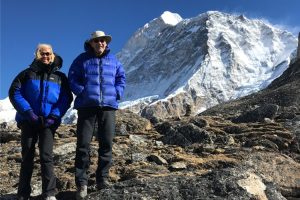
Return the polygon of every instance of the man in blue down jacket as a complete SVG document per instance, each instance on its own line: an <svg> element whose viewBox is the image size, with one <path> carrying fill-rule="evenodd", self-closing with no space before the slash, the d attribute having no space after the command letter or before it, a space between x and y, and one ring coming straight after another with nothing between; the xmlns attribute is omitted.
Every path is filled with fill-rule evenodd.
<svg viewBox="0 0 300 200"><path fill-rule="evenodd" d="M51 45L47 44L39 44L35 53L35 58L30 67L18 74L11 84L9 91L9 97L12 104L17 111L16 116L17 125L21 130L22 161L21 165L18 192L18 200L26 200L30 198L31 189L30 184L33 171L33 165L35 150L35 143L38 141L40 153L40 158L42 182L42 192L45 200L55 200L56 188L56 180L53 167L53 149L54 135L55 131L61 123L61 119L68 109L73 99L66 75L58 71L62 65L62 58L54 54Z"/></svg>
<svg viewBox="0 0 300 200"><path fill-rule="evenodd" d="M98 164L96 172L96 182L98 190L108 187L109 170L112 163L112 148L113 138L115 134L115 112L118 108L118 102L123 94L125 83L125 72L120 62L109 52L108 43L112 40L111 36L107 35L102 31L95 31L85 43L85 52L79 55L73 62L70 68L68 76L71 90L77 96L73 107L78 110L77 133L77 143L75 163L76 170L75 175L75 180L78 190L77 189L76 199L84 199L87 195L87 188L88 182L87 171L89 167L89 163L90 159L89 154L90 143L92 139L95 123L98 123L98 127L97 134L99 142L98 157Z"/></svg>

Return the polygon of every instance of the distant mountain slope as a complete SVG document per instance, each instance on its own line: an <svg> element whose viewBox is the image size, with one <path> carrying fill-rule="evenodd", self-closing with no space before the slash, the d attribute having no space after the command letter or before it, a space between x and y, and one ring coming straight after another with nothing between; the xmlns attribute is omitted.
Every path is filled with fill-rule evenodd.
<svg viewBox="0 0 300 200"><path fill-rule="evenodd" d="M300 59L294 63L290 65L288 69L279 77L272 82L267 88L260 91L244 97L225 103L217 105L201 113L201 115L216 115L231 118L251 110L259 106L267 104L275 104L279 106L278 115L282 115L282 117L287 117L291 118L298 115L300 116Z"/></svg>
<svg viewBox="0 0 300 200"><path fill-rule="evenodd" d="M160 17L153 20L137 31L118 55L127 72L127 85L125 93L125 101L122 106L147 117L155 116L164 117L171 115L184 114L187 105L192 105L194 113L198 113L216 104L243 96L265 88L286 69L290 61L291 54L296 52L297 40L291 33L276 28L260 20L251 20L242 15L232 15L215 11L211 11L190 19L181 19L180 15L167 12L163 13Z"/></svg>

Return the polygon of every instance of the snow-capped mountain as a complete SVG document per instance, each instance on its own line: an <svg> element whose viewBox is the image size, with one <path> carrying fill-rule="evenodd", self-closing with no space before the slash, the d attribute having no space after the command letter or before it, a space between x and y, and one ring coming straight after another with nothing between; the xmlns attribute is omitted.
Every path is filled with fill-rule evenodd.
<svg viewBox="0 0 300 200"><path fill-rule="evenodd" d="M9 100L8 96L7 98L6 98L2 100L0 100L0 123L5 122L10 122L14 120L16 112Z"/></svg>
<svg viewBox="0 0 300 200"><path fill-rule="evenodd" d="M213 11L207 12L190 19L183 19L177 14L166 11L159 17L151 21L136 31L121 51L117 55L126 70L127 80L124 99L120 108L128 108L147 117L155 116L164 117L171 115L184 114L188 105L193 107L193 112L197 113L219 103L255 92L264 88L285 71L293 58L296 54L297 38L289 32L277 28L270 24L258 19L249 19L242 15L234 15ZM0 100L0 122L13 120L15 112L8 99ZM70 109L64 117L64 123L74 123L76 119L76 111Z"/></svg>
<svg viewBox="0 0 300 200"><path fill-rule="evenodd" d="M11 123L15 123L15 119L16 111L10 102L9 98L8 97L0 101L0 124L4 122ZM75 123L77 119L77 111L71 108L71 109L68 110L62 120L62 123L69 124ZM72 105L71 107L73 107L73 102Z"/></svg>
<svg viewBox="0 0 300 200"><path fill-rule="evenodd" d="M287 68L291 59L291 54L295 52L297 45L297 38L287 31L279 29L261 20L251 20L242 15L234 15L213 11L207 12L196 17L188 19L183 19L178 15L166 11L158 18L151 21L138 30L129 40L118 56L125 67L127 74L127 84L125 94L125 100L122 104L123 108L131 107L133 111L143 113L146 117L148 113L162 115L166 115L178 113L183 114L187 104L193 106L196 113L222 102L249 94L264 88Z"/></svg>

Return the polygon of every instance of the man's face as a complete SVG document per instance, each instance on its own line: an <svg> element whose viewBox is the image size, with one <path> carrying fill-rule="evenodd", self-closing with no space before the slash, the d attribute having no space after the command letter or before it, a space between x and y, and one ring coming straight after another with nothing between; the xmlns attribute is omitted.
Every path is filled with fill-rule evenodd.
<svg viewBox="0 0 300 200"><path fill-rule="evenodd" d="M101 55L105 50L107 46L107 43L105 39L101 38L96 38L92 40L91 39L90 43L92 47L97 55Z"/></svg>

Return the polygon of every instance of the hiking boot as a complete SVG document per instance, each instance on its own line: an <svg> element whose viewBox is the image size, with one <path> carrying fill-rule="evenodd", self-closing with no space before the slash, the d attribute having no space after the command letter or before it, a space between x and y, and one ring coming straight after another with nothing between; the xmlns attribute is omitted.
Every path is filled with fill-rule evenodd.
<svg viewBox="0 0 300 200"><path fill-rule="evenodd" d="M47 200L57 200L55 196L48 196L44 199Z"/></svg>
<svg viewBox="0 0 300 200"><path fill-rule="evenodd" d="M101 179L98 183L97 181L97 188L98 190L105 189L111 186L107 178L105 178Z"/></svg>
<svg viewBox="0 0 300 200"><path fill-rule="evenodd" d="M81 200L85 199L85 198L87 195L87 186L86 185L82 185L84 186L80 186L77 190L76 195L76 200Z"/></svg>
<svg viewBox="0 0 300 200"><path fill-rule="evenodd" d="M17 196L17 200L29 200L29 197L19 196Z"/></svg>

